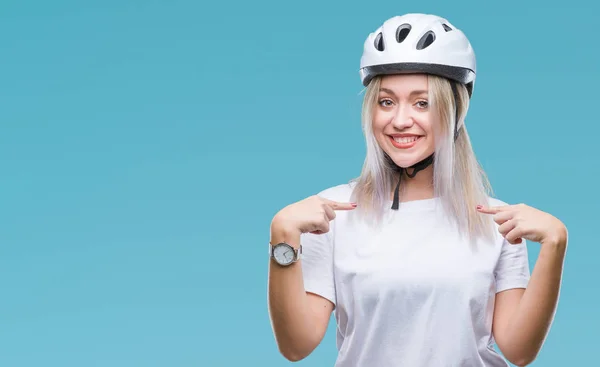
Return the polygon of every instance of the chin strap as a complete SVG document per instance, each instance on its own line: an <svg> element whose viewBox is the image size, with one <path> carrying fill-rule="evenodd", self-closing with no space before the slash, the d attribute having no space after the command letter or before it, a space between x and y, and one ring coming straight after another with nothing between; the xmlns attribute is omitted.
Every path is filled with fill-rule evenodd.
<svg viewBox="0 0 600 367"><path fill-rule="evenodd" d="M392 159L388 155L384 153L385 159L395 172L399 173L398 181L394 191L393 203L391 209L396 210L399 208L399 189L403 174L404 172L410 178L414 178L418 172L426 168L434 162L434 154L433 154L421 161L407 168L403 168L395 164ZM460 131L458 127L459 118L458 113L458 107L455 109L454 142L457 139ZM455 106L457 106L458 98L458 92L454 82L450 82L454 96L455 102ZM408 168L413 168L412 173L409 173Z"/></svg>
<svg viewBox="0 0 600 367"><path fill-rule="evenodd" d="M433 154L423 160L405 169L396 165L390 157L386 153L385 157L388 162L392 167L394 171L399 173L398 181L394 191L394 195L392 207L393 210L397 210L399 207L399 189L403 174L404 172L410 178L414 178L418 172L426 168L433 163L434 159L434 155ZM408 171L408 168L412 168L413 169L412 173Z"/></svg>
<svg viewBox="0 0 600 367"><path fill-rule="evenodd" d="M450 82L455 102L455 114L454 135L454 140L455 142L458 137L459 131L458 127L459 121L459 115L457 106L458 104L458 97L459 99L457 88L455 82Z"/></svg>

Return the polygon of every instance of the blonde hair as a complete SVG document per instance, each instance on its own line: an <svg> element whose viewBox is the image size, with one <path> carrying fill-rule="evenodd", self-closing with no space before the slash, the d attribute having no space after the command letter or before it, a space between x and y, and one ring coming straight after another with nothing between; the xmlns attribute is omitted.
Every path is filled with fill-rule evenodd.
<svg viewBox="0 0 600 367"><path fill-rule="evenodd" d="M428 74L429 96L429 104L432 112L439 122L434 125L435 150L433 168L433 177L434 196L440 199L443 208L458 227L461 233L472 239L483 237L489 239L494 237L494 229L490 216L478 213L475 207L479 204L487 205L492 190L486 175L475 156L464 121L469 105L469 98L467 90L464 85L456 84L458 95L457 102L458 118L461 123L458 138L454 141L455 100L450 83L447 79ZM386 162L385 154L378 144L372 131L373 108L377 106L381 77L376 77L369 83L364 96L362 110L362 125L366 140L366 155L360 176L350 181L356 184L353 193L353 200L359 204L357 212L370 220L380 221L385 210L389 210L391 195L399 176Z"/></svg>

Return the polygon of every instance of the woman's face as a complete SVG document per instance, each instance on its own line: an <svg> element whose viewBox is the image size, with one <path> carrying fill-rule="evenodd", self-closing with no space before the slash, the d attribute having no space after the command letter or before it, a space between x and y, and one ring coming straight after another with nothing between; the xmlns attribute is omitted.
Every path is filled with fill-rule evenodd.
<svg viewBox="0 0 600 367"><path fill-rule="evenodd" d="M373 110L373 133L380 146L399 167L409 167L433 154L434 150L433 118L429 108L428 87L428 80L426 74L401 74L399 75L389 75L382 78L377 102Z"/></svg>

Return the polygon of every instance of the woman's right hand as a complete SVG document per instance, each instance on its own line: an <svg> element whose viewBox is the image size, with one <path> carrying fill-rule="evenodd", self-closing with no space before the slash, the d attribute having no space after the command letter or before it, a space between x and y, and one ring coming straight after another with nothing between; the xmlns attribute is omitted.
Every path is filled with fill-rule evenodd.
<svg viewBox="0 0 600 367"><path fill-rule="evenodd" d="M280 210L274 217L271 226L272 232L287 233L292 232L322 234L328 232L330 227L330 221L336 218L335 210L352 210L356 208L356 204L352 203L345 203L333 201L314 195L297 202L289 205Z"/></svg>

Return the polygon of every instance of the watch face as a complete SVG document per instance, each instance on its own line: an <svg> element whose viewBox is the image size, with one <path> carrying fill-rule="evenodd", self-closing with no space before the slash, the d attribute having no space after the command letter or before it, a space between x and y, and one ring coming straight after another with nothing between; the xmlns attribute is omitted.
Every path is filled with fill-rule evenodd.
<svg viewBox="0 0 600 367"><path fill-rule="evenodd" d="M286 244L277 244L273 249L273 255L276 261L280 264L284 265L288 265L292 263L294 259L295 255L294 250L290 245Z"/></svg>

